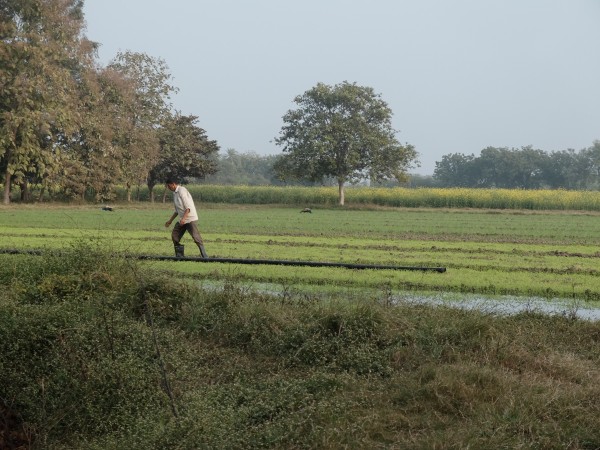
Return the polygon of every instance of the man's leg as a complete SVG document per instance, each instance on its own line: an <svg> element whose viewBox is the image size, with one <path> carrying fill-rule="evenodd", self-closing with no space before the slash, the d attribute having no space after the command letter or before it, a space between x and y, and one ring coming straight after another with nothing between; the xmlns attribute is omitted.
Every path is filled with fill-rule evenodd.
<svg viewBox="0 0 600 450"><path fill-rule="evenodd" d="M204 247L203 242L201 235L197 226L197 221L193 221L186 224L187 231L189 232L200 251L202 258L208 258L207 254Z"/></svg>
<svg viewBox="0 0 600 450"><path fill-rule="evenodd" d="M184 246L180 244L181 238L185 232L185 226L181 226L179 222L177 222L174 227L171 234L173 245L174 243L175 255L177 257L184 257Z"/></svg>

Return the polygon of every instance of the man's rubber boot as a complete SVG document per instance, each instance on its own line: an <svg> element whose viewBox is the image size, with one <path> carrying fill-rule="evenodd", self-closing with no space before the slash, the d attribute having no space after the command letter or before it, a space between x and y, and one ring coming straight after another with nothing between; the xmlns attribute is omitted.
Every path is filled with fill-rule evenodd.
<svg viewBox="0 0 600 450"><path fill-rule="evenodd" d="M202 259L203 258L208 258L208 256L203 245L204 244L201 244L198 246L201 254Z"/></svg>
<svg viewBox="0 0 600 450"><path fill-rule="evenodd" d="M179 244L174 246L175 250L175 254L176 258L183 258L184 256L184 245Z"/></svg>

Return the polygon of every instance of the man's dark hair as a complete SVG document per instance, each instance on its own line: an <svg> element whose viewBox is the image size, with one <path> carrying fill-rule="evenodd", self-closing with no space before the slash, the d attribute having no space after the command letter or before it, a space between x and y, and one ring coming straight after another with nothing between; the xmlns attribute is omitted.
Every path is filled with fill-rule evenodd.
<svg viewBox="0 0 600 450"><path fill-rule="evenodd" d="M177 181L175 179L171 178L167 178L165 181L165 185L172 184L177 184Z"/></svg>

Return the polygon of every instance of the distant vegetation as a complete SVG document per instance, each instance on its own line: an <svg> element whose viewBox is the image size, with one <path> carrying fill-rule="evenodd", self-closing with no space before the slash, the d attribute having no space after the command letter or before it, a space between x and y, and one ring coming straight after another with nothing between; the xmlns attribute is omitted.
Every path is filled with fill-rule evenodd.
<svg viewBox="0 0 600 450"><path fill-rule="evenodd" d="M241 153L229 148L226 152L218 154L214 159L216 170L215 174L209 174L202 178L189 178L188 181L201 184L264 186L268 185L279 186L338 186L334 178L324 177L316 181L312 181L296 179L283 179L274 169L282 155L260 155L254 152L245 152ZM414 174L407 176L406 182L400 183L395 179L377 183L373 182L370 185L382 187L433 187L438 185L431 175L423 175ZM363 186L368 183L366 179L350 185Z"/></svg>
<svg viewBox="0 0 600 450"><path fill-rule="evenodd" d="M442 157L432 175L409 174L403 182L392 179L384 181L364 180L354 183L355 186L369 184L374 187L435 187L501 189L538 190L542 189L589 190L598 190L600 186L600 141L595 141L592 146L577 151L569 150L546 152L528 147L517 149L487 147L481 151L480 155L449 154ZM337 186L336 179L322 178L315 182L292 180L283 181L273 169L282 155L262 156L252 152L241 154L230 148L225 154L219 154L216 160L217 173L206 177L202 182L209 184L246 185L288 185Z"/></svg>
<svg viewBox="0 0 600 450"><path fill-rule="evenodd" d="M550 210L577 210L600 211L600 191L534 190L446 188L372 188L359 186L347 190L346 198L348 206L375 205L392 207L427 208L460 208ZM302 205L335 205L337 201L337 187L316 187L234 186L192 185L189 190L201 201L213 203L262 204Z"/></svg>
<svg viewBox="0 0 600 450"><path fill-rule="evenodd" d="M441 187L469 187L519 189L558 189L581 190L598 190L600 186L600 141L595 141L591 147L576 151L571 149L547 153L529 146L518 149L488 147L482 150L479 156L455 153L443 156L441 161L437 162L433 177Z"/></svg>
<svg viewBox="0 0 600 450"><path fill-rule="evenodd" d="M591 190L522 190L510 189L407 187L367 187L361 185L348 188L346 198L347 207L376 206L420 208L463 208L496 209L554 210L573 210L600 211L600 192ZM202 202L213 203L314 206L332 206L338 203L338 187L328 186L234 185L192 184L187 186L197 201ZM115 186L114 200L119 201L133 200L146 201L150 199L150 193L146 187L140 186L128 192L127 188ZM170 201L171 195L163 185L152 192L161 202ZM45 193L43 197L47 200L66 200L61 197Z"/></svg>
<svg viewBox="0 0 600 450"><path fill-rule="evenodd" d="M348 207L367 207L374 206L420 208L466 208L489 209L566 210L600 211L600 191L536 190L483 189L465 188L377 188L358 186L348 189L346 197ZM240 204L254 205L259 204L267 205L334 206L337 202L337 187L273 186L203 185L187 185L197 202ZM144 188L134 191L135 199L148 200L148 191ZM126 191L121 188L115 192L121 201L126 199ZM160 192L165 201L170 200L170 194L162 187Z"/></svg>

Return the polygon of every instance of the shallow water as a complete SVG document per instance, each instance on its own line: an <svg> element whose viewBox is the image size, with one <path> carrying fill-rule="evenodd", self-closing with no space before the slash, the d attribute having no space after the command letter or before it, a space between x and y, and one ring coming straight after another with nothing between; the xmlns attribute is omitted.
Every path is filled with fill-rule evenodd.
<svg viewBox="0 0 600 450"><path fill-rule="evenodd" d="M412 292L389 292L383 293L375 290L365 291L339 290L335 294L330 291L318 293L312 287L309 291L316 297L324 297L342 295L352 298L361 298L366 294L375 299L379 296L385 296L385 301L394 304L406 304L440 306L457 308L487 313L493 315L511 315L524 312L548 314L593 321L600 321L600 303L587 304L581 300L569 300L557 298L552 299L537 297L498 296L487 296L472 294L444 293L419 294ZM301 286L295 286L289 290L284 289L281 285L266 283L252 283L248 290L276 296L289 296L294 297L304 292ZM202 281L203 288L218 289L222 287L222 283Z"/></svg>
<svg viewBox="0 0 600 450"><path fill-rule="evenodd" d="M588 306L580 300L549 299L532 297L520 297L510 296L488 297L473 295L464 295L458 296L457 294L423 295L409 293L405 295L394 296L394 300L398 303L411 304L421 304L439 306L453 307L468 310L478 311L495 315L511 315L524 312L540 313L551 315L558 315L566 317L594 321L600 320L600 307L594 306Z"/></svg>

